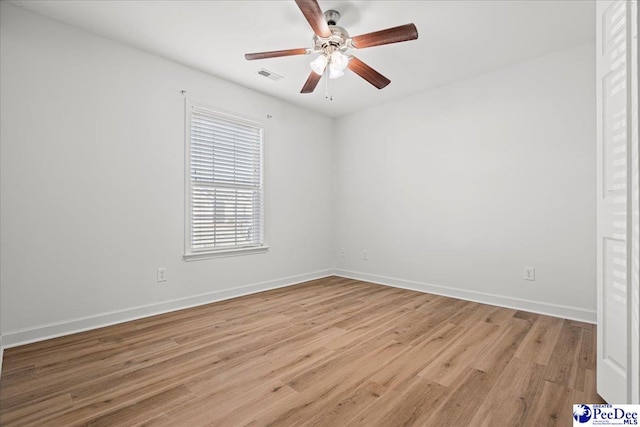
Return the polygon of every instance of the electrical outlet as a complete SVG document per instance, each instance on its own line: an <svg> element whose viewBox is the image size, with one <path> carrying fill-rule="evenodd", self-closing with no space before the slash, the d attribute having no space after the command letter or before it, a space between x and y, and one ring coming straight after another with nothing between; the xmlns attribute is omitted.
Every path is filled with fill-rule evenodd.
<svg viewBox="0 0 640 427"><path fill-rule="evenodd" d="M533 281L535 281L535 267L524 267L524 280Z"/></svg>
<svg viewBox="0 0 640 427"><path fill-rule="evenodd" d="M167 280L167 271L166 267L162 267L157 269L157 282L163 282Z"/></svg>
<svg viewBox="0 0 640 427"><path fill-rule="evenodd" d="M364 260L368 260L368 255L366 250L363 250L363 254L362 259Z"/></svg>
<svg viewBox="0 0 640 427"><path fill-rule="evenodd" d="M345 250L343 249L342 251L341 249L340 256L344 258L345 256Z"/></svg>

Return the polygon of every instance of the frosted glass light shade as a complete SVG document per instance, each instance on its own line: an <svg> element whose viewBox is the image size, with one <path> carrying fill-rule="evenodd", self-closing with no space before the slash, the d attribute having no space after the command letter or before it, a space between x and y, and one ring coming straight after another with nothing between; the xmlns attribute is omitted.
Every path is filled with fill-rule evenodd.
<svg viewBox="0 0 640 427"><path fill-rule="evenodd" d="M338 51L335 51L331 56L331 65L337 70L342 71L347 67L348 63L349 60L347 56Z"/></svg>
<svg viewBox="0 0 640 427"><path fill-rule="evenodd" d="M344 73L343 69L340 69L337 67L332 63L329 67L329 78L332 79L338 78L344 75Z"/></svg>
<svg viewBox="0 0 640 427"><path fill-rule="evenodd" d="M328 61L325 55L320 55L320 56L310 63L310 66L313 71L314 72L319 75L323 74Z"/></svg>

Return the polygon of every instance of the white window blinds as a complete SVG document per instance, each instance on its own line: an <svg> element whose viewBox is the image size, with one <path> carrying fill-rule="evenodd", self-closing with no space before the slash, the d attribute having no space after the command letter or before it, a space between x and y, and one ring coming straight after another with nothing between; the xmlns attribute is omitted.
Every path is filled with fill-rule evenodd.
<svg viewBox="0 0 640 427"><path fill-rule="evenodd" d="M263 247L263 127L259 124L228 115L219 113L205 107L191 104L188 108L189 127L188 132L189 145L188 180L190 184L188 201L189 221L187 255L197 253Z"/></svg>

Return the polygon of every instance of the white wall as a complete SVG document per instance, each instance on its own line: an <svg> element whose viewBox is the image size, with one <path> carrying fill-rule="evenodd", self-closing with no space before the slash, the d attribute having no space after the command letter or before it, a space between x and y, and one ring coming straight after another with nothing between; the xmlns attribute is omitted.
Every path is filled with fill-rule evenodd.
<svg viewBox="0 0 640 427"><path fill-rule="evenodd" d="M227 82L36 15L2 2L0 30L0 335L5 346L183 306L233 296L325 275L336 265L338 274L587 320L595 320L595 107L594 44L584 45L331 121L327 118ZM181 89L194 99L261 120L266 124L266 230L269 253L193 262L183 262L184 105ZM522 267L536 266L536 282L522 281ZM168 267L168 282L155 283L156 267ZM333 128L333 145L321 133L308 130ZM362 249L367 250L369 261L362 261Z"/></svg>
<svg viewBox="0 0 640 427"><path fill-rule="evenodd" d="M1 2L1 135L1 198L0 319L4 346L161 310L254 291L328 274L333 262L330 227L332 200L330 181L331 148L325 137L308 129L330 129L331 120L261 94L39 16ZM184 226L184 100L179 91L185 90L192 99L260 120L266 124L266 235L269 253L193 262L182 262ZM167 266L168 282L156 284L156 267Z"/></svg>
<svg viewBox="0 0 640 427"><path fill-rule="evenodd" d="M405 99L342 117L334 121L337 205L335 250L339 274L587 320L595 321L596 293L595 252L595 46L588 43ZM536 282L523 281L523 266L536 267ZM367 250L369 261L362 260L362 250Z"/></svg>

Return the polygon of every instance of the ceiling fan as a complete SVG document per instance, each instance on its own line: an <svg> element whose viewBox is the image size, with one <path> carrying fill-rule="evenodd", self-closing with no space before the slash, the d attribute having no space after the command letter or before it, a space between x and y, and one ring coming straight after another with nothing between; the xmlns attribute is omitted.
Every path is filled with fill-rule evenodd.
<svg viewBox="0 0 640 427"><path fill-rule="evenodd" d="M345 29L336 25L340 17L340 13L334 10L328 10L323 13L316 0L294 0L309 23L314 33L312 48L302 48L244 54L247 60L254 60L295 55L307 55L313 53L321 53L310 65L312 69L300 93L309 93L313 92L322 76L326 75L330 80L342 76L346 67L379 89L386 87L390 80L357 58L352 55L344 55L351 49L359 49L418 39L418 30L413 23L351 37Z"/></svg>

